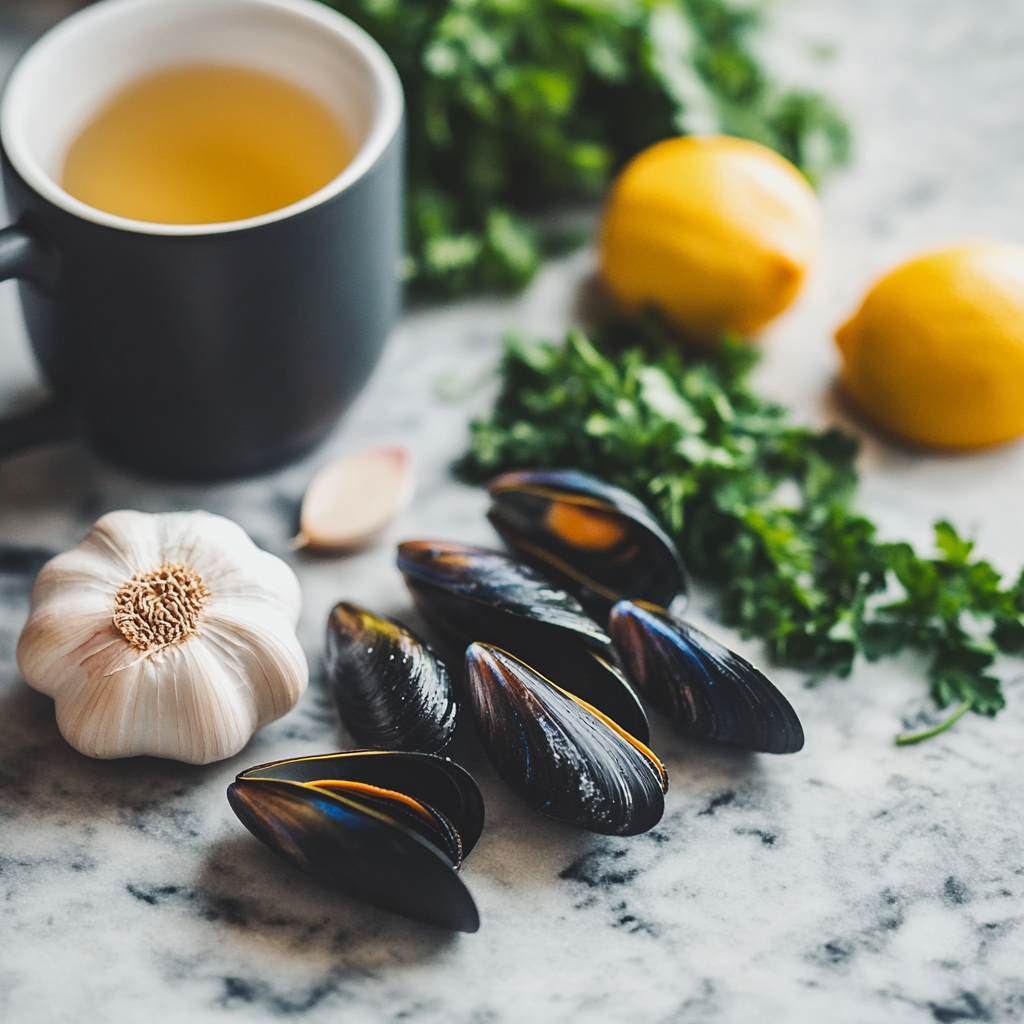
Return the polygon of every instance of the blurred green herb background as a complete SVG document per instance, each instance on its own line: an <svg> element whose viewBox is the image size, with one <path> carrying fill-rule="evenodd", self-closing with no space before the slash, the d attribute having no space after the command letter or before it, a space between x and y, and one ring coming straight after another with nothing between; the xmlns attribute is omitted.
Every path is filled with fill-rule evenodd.
<svg viewBox="0 0 1024 1024"><path fill-rule="evenodd" d="M793 161L814 184L847 158L848 132L842 117L821 95L781 88L758 63L749 43L762 18L756 8L715 0L330 0L330 4L365 28L387 50L402 78L407 104L407 278L413 293L454 296L477 290L514 290L530 282L544 254L570 245L574 240L543 229L542 213L556 204L597 199L616 171L634 154L657 140L682 133L723 131L765 143Z"/></svg>

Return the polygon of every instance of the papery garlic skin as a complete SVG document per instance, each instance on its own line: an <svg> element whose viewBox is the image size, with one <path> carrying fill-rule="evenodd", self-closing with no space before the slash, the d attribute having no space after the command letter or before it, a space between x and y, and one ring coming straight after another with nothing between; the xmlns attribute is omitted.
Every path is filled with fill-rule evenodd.
<svg viewBox="0 0 1024 1024"><path fill-rule="evenodd" d="M294 632L302 604L297 576L282 560L257 548L240 526L225 518L201 511L155 514L124 510L104 515L80 544L46 563L35 582L29 619L18 641L17 663L28 684L55 699L58 728L68 742L83 754L101 759L148 754L202 765L228 757L242 749L256 730L291 710L308 684L308 665ZM117 595L134 578L167 566L178 566L201 580L205 593L196 604L195 631L177 642L148 649L132 644L114 622Z"/></svg>

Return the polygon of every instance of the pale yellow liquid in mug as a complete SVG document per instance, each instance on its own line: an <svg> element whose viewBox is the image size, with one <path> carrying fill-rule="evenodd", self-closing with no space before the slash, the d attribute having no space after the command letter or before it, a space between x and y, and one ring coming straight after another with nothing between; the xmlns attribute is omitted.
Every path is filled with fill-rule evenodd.
<svg viewBox="0 0 1024 1024"><path fill-rule="evenodd" d="M133 82L117 93L82 131L67 152L61 184L69 194L101 211L137 220L171 224L202 224L239 220L281 209L314 193L338 175L355 154L335 116L319 100L298 87L265 72L226 65L192 65L157 72Z"/></svg>

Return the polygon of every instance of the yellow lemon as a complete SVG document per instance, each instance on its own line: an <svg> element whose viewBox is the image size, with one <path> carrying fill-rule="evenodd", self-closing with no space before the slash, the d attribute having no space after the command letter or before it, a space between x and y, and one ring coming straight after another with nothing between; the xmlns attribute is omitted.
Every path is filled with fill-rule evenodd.
<svg viewBox="0 0 1024 1024"><path fill-rule="evenodd" d="M657 143L634 158L613 186L604 220L600 245L600 273L613 294L628 309L635 312L655 305L681 330L697 340L716 342L726 330L749 335L783 311L796 296L818 251L821 218L817 198L799 171L781 156L760 144L727 136L686 136Z"/></svg>
<svg viewBox="0 0 1024 1024"><path fill-rule="evenodd" d="M898 436L926 445L950 448L970 448L1003 442L1024 433L1024 248L1000 242L981 242L954 247L915 258L887 274L868 293L857 313L835 334L842 356L841 382L851 399L871 419Z"/></svg>

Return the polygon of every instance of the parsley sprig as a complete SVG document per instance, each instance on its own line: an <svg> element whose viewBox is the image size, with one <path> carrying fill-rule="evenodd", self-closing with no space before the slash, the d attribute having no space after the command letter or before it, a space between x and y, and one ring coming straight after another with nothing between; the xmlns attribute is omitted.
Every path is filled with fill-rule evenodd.
<svg viewBox="0 0 1024 1024"><path fill-rule="evenodd" d="M780 88L756 59L749 41L760 20L751 5L719 0L328 0L364 28L387 50L402 78L407 104L408 190L407 215L408 277L415 291L455 295L475 289L518 289L534 275L543 252L573 244L569 232L547 230L537 214L552 204L595 200L624 161L655 141L681 133L722 131L760 141L789 157L813 182L846 159L848 131L837 111L818 94Z"/></svg>
<svg viewBox="0 0 1024 1024"><path fill-rule="evenodd" d="M457 467L464 478L478 482L512 468L573 467L588 471L635 494L648 505L675 539L689 568L719 590L722 620L764 640L775 661L808 670L815 676L848 674L859 654L872 661L911 648L926 657L931 693L939 708L959 703L958 713L937 729L903 739L912 742L947 728L965 709L992 716L1005 705L998 678L991 670L998 653L1024 655L1024 573L1009 587L989 562L973 558L973 546L946 521L935 524L936 554L921 558L909 544L879 542L875 525L855 510L857 441L836 429L819 432L789 423L784 408L754 393L747 378L759 355L752 347L727 339L714 354L685 361L656 323L607 330L600 347L574 329L562 346L509 337L500 369L501 389L491 416L472 422L470 448Z"/></svg>

